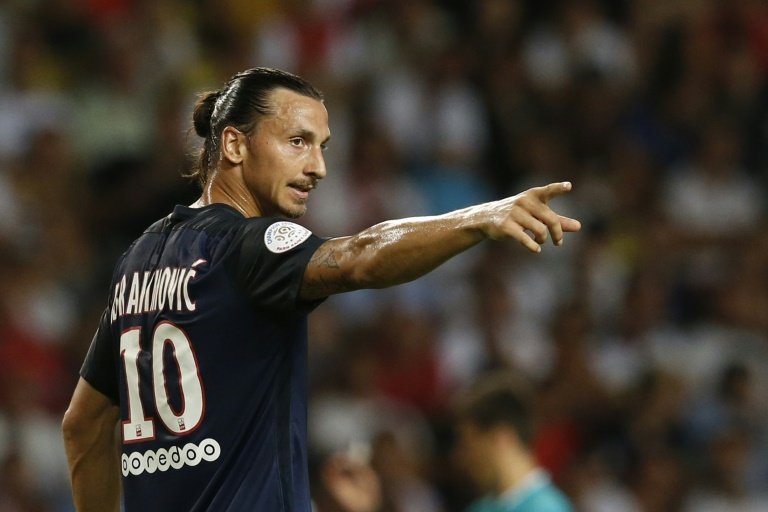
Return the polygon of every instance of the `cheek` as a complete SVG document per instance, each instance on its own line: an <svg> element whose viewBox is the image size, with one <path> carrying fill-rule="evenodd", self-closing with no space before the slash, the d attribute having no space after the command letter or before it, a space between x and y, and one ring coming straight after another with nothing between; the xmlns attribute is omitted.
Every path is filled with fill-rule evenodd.
<svg viewBox="0 0 768 512"><path fill-rule="evenodd" d="M302 155L302 149L294 146L288 143L272 142L268 150L269 155L272 160L276 162L280 162L284 164L290 164L290 162L294 162L300 159Z"/></svg>
<svg viewBox="0 0 768 512"><path fill-rule="evenodd" d="M279 169L281 164L290 159L291 153L291 147L269 137L267 140L260 140L251 147L251 155L253 160L254 166L263 172L275 172Z"/></svg>
<svg viewBox="0 0 768 512"><path fill-rule="evenodd" d="M303 157L295 152L287 150L276 152L270 158L268 171L274 181L285 182L292 180L298 175L301 174Z"/></svg>
<svg viewBox="0 0 768 512"><path fill-rule="evenodd" d="M274 145L266 145L259 149L259 153L255 156L247 174L247 178L250 184L263 191L280 188L285 181L288 174L285 170L287 166L286 159L282 152Z"/></svg>

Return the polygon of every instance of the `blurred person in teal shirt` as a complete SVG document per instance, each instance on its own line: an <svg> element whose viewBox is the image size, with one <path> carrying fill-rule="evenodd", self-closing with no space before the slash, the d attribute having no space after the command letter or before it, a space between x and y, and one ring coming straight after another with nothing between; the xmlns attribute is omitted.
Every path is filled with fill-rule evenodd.
<svg viewBox="0 0 768 512"><path fill-rule="evenodd" d="M472 479L486 495L471 505L466 512L573 512L573 508L565 495L554 485L546 471L538 465L531 449L533 433L528 394L523 384L507 374L496 374L480 380L457 404L457 418L458 448L463 467Z"/></svg>

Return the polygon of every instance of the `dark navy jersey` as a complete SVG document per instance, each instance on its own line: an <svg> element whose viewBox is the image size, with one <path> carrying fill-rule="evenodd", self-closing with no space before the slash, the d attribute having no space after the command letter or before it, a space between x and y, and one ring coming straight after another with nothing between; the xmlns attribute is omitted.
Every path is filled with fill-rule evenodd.
<svg viewBox="0 0 768 512"><path fill-rule="evenodd" d="M126 512L279 511L310 511L307 459L306 397L307 393L307 315L318 302L304 303L298 297L305 267L322 240L297 224L279 219L261 218L247 219L228 205L215 204L200 209L177 206L172 214L151 226L122 256L114 273L109 301L81 371L83 378L121 407L123 495Z"/></svg>

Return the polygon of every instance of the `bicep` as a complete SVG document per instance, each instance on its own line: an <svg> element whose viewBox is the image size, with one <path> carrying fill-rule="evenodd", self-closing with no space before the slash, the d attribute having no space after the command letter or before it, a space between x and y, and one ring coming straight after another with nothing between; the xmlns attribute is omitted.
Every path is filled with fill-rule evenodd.
<svg viewBox="0 0 768 512"><path fill-rule="evenodd" d="M75 434L84 430L114 427L119 418L120 410L109 397L96 389L86 380L81 377L78 382L68 409L65 415L63 427L66 433Z"/></svg>
<svg viewBox="0 0 768 512"><path fill-rule="evenodd" d="M349 242L352 237L343 237L326 240L318 247L309 261L305 269L299 295L302 300L316 300L335 294L359 289L358 281L354 277L354 268L350 263L351 251Z"/></svg>

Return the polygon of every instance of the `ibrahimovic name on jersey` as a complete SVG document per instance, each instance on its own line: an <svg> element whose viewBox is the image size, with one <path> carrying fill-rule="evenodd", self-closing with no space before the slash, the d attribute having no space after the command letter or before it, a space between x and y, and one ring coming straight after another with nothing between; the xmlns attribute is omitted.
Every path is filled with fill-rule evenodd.
<svg viewBox="0 0 768 512"><path fill-rule="evenodd" d="M161 511L254 510L285 511L310 509L306 443L306 316L317 304L298 300L304 268L322 240L295 223L273 218L246 218L230 206L215 204L200 208L177 206L172 214L150 227L123 255L114 272L108 304L80 374L121 408L122 469L125 511Z"/></svg>
<svg viewBox="0 0 768 512"><path fill-rule="evenodd" d="M165 309L167 304L168 310L193 312L196 307L189 294L189 283L196 275L194 268L177 268L165 267L152 271L145 271L142 278L138 272L133 272L130 288L126 301L127 276L123 275L115 287L110 316L110 321L114 322L119 316L135 314L141 314ZM201 259L191 265L193 267L206 261Z"/></svg>

